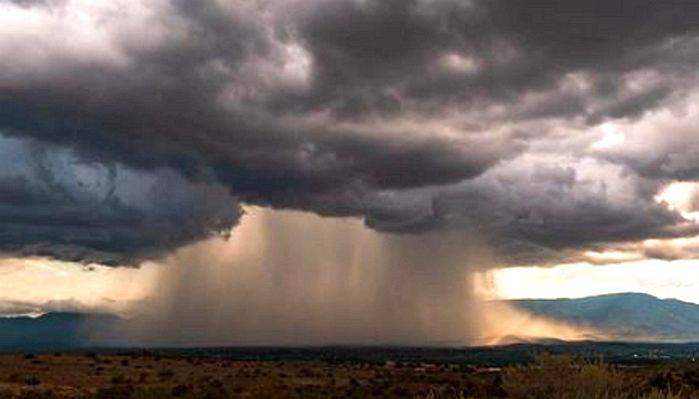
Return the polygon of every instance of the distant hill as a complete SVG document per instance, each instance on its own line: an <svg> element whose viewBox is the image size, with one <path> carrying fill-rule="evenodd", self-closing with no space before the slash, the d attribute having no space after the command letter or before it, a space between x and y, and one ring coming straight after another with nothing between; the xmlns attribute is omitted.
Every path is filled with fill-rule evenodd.
<svg viewBox="0 0 699 399"><path fill-rule="evenodd" d="M612 332L620 340L644 340L642 339L669 341L699 341L699 305L672 299L660 299L650 295L637 293L624 293L588 297L579 299L527 300L508 301L516 307L532 314L577 325L590 327L602 331Z"/></svg>
<svg viewBox="0 0 699 399"><path fill-rule="evenodd" d="M85 347L91 344L91 337L102 334L108 334L121 319L115 316L94 314L66 313L51 313L36 317L14 317L0 318L0 350L6 351L29 350L59 350Z"/></svg>
<svg viewBox="0 0 699 399"><path fill-rule="evenodd" d="M625 293L596 296L578 299L529 300L518 300L508 301L513 306L534 315L592 328L599 331L612 333L617 341L670 341L699 342L699 305L672 299L659 299L650 295L634 293ZM102 347L106 342L116 343L119 327L123 327L127 321L118 317L109 315L70 313L51 313L38 317L22 317L0 318L0 351L62 350L87 348L100 341ZM563 343L555 340L535 342L539 344L556 345Z"/></svg>

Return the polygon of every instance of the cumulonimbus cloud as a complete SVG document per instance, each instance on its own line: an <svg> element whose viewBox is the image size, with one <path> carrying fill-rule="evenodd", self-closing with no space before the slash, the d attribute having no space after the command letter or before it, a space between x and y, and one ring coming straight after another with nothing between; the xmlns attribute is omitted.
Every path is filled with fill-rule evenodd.
<svg viewBox="0 0 699 399"><path fill-rule="evenodd" d="M564 250L598 243L695 234L692 224L654 199L660 187L676 179L691 180L697 177L696 109L691 108L697 86L696 65L699 60L699 8L687 0L634 2L632 14L625 2L401 0L151 1L0 1L0 54L0 83L0 151L13 152L15 147L36 141L49 150L72 154L68 173L54 163L27 170L35 155L15 156L19 161L2 161L3 235L0 250L106 263L137 261L230 228L240 216L237 201L337 215L365 217L369 226L398 233L467 226L479 230L517 259L539 259ZM76 188L81 174L101 174L109 183L109 196L95 186ZM152 198L134 194L145 186L164 189ZM72 183L54 177L62 172ZM182 198L164 206L160 201Z"/></svg>
<svg viewBox="0 0 699 399"><path fill-rule="evenodd" d="M225 234L238 222L241 211L235 199L220 185L189 182L171 170L163 169L145 172L115 165L108 167L100 164L80 162L70 151L60 151L39 143L13 139L0 139L0 252L31 256L44 256L79 262L92 262L113 265L133 265L144 259L160 256L180 246L212 235Z"/></svg>

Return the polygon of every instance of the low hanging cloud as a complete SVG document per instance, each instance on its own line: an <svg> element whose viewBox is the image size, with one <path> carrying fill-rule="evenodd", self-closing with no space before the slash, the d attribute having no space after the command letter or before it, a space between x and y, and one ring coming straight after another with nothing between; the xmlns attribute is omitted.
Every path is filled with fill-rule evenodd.
<svg viewBox="0 0 699 399"><path fill-rule="evenodd" d="M34 142L0 138L0 252L29 256L41 256L86 263L99 263L111 265L136 264L144 259L162 255L182 245L216 235L226 234L238 221L241 211L235 199L221 186L189 182L171 170L142 172L117 165L107 166L79 161L70 151L56 149Z"/></svg>
<svg viewBox="0 0 699 399"><path fill-rule="evenodd" d="M699 9L690 0L636 1L630 14L624 2L399 0L152 1L0 0L0 53L13 55L0 59L0 188L1 251L107 264L136 263L233 228L241 214L237 201L339 216L360 216L372 228L398 233L467 228L477 230L511 262L536 262L571 255L580 249L650 238L668 238L696 235L694 224L655 199L660 189L673 181L699 179L696 96L699 53Z"/></svg>

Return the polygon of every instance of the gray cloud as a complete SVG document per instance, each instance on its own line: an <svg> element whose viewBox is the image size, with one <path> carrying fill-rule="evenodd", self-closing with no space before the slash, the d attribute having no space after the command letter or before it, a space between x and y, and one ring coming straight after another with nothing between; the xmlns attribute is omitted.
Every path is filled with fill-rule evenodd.
<svg viewBox="0 0 699 399"><path fill-rule="evenodd" d="M109 314L111 309L94 306L87 306L75 300L52 300L40 302L19 301L5 300L0 300L0 318L5 317L9 317L50 313L100 313Z"/></svg>
<svg viewBox="0 0 699 399"><path fill-rule="evenodd" d="M128 180L106 195L85 194L54 176L61 167L37 163L28 177L16 165L0 176L4 231L0 250L115 263L149 257L232 227L240 214L234 199L275 207L309 210L325 215L362 215L370 227L395 232L421 232L441 228L476 227L515 259L546 258L566 250L605 242L694 234L693 226L653 200L658 190L672 179L697 179L695 115L664 117L657 114L690 104L697 86L695 66L699 58L699 9L687 0L624 2L394 0L386 1L215 1L89 2L77 0L56 2L0 1L0 52L14 54L0 61L0 128L6 137L36 140L69 153L85 169L103 168L106 181ZM607 123L619 123L629 145L595 149ZM154 198L139 198L136 204L124 204L123 197L138 192L145 178ZM162 209L155 199L183 198Z"/></svg>
<svg viewBox="0 0 699 399"><path fill-rule="evenodd" d="M487 235L502 261L509 263L521 263L558 261L575 255L570 249L618 241L631 241L650 237L667 238L697 234L696 226L658 203L644 192L649 184L659 187L659 183L645 180L622 167L590 158L574 159L559 157L529 155L497 166L475 179L442 188L410 193L385 193L379 197L388 211L370 214L368 221L372 227L393 231L419 230L440 228L451 229L469 226Z"/></svg>
<svg viewBox="0 0 699 399"><path fill-rule="evenodd" d="M0 139L0 166L0 252L17 253L27 256L46 256L79 262L97 262L105 264L136 264L142 259L158 256L182 245L218 234L226 234L237 222L240 215L238 204L222 186L188 182L172 171L160 170L145 173L132 170L119 165L87 164L79 161L68 151L58 151L37 143L10 139Z"/></svg>

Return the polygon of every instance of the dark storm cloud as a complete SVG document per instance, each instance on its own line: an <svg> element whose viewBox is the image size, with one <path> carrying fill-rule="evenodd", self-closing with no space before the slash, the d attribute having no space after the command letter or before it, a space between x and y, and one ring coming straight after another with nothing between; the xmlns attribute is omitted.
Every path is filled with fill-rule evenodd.
<svg viewBox="0 0 699 399"><path fill-rule="evenodd" d="M0 162L0 252L21 254L27 256L45 256L79 262L97 262L105 264L135 264L143 259L161 255L185 244L217 234L225 234L238 220L240 211L234 199L220 186L189 183L171 171L161 170L145 174L114 165L109 167L80 163L70 152L50 150L41 145L24 141L1 139L0 154L5 155Z"/></svg>
<svg viewBox="0 0 699 399"><path fill-rule="evenodd" d="M332 109L338 117L349 117L367 114L400 112L402 107L441 112L446 107L464 108L486 106L498 103L517 107L525 94L537 92L550 98L552 103L564 99L568 106L526 111L519 118L551 116L582 117L595 121L608 117L632 116L656 105L671 92L671 79L632 93L626 93L625 80L630 73L648 68L681 73L697 61L696 46L681 49L682 41L693 38L699 19L697 7L686 1L633 3L615 2L534 1L525 3L516 1L431 2L412 0L408 1L363 1L323 2L311 9L301 25L302 40L313 55L317 78L311 95L304 98L311 106ZM570 73L584 74L590 87L579 93L565 93L560 89L561 79ZM459 57L464 61L474 63L472 72L459 71ZM671 38L677 40L670 49L665 42ZM595 109L598 102L606 102L604 109ZM290 110L298 111L298 101L294 101ZM446 63L447 68L439 68L440 59ZM450 54L455 65L448 68Z"/></svg>
<svg viewBox="0 0 699 399"><path fill-rule="evenodd" d="M36 181L47 181L53 170L30 178L3 174L1 197L6 209L0 221L13 226L3 238L4 250L92 260L76 248L113 254L117 262L164 251L234 225L239 213L231 197L263 205L310 210L325 215L356 215L365 217L369 227L396 232L421 232L444 227L475 228L516 252L529 245L547 252L602 242L687 234L693 231L677 214L654 202L656 191L673 178L696 179L694 129L681 129L676 123L659 133L646 131L648 115L689 101L696 87L695 67L699 59L699 8L691 1L559 1L473 0L213 1L92 2L0 1L0 52L14 55L0 60L0 128L7 137L30 138L74 151L75 157L86 164L122 165L133 173L166 180L161 186L187 190L191 202L214 197L216 211L231 208L231 217L220 224L207 211L175 210L151 217L152 207L136 212L90 199L94 213L57 190L38 190ZM615 149L591 150L606 122L641 123L626 135L631 145ZM136 227L138 223L155 224L152 234ZM204 220L192 232L190 220ZM578 172L581 166L598 172ZM232 194L220 194L222 185Z"/></svg>
<svg viewBox="0 0 699 399"><path fill-rule="evenodd" d="M685 181L695 181L699 179L699 136L695 119L677 122L665 117L644 126L636 126L632 134L637 139L622 149L614 149L602 152L602 156L614 162L625 164L641 175L656 179L669 179Z"/></svg>
<svg viewBox="0 0 699 399"><path fill-rule="evenodd" d="M380 201L387 211L369 213L368 222L372 227L397 232L470 227L487 235L503 261L517 263L557 261L575 256L573 249L609 242L623 242L649 238L668 238L692 236L698 233L697 226L657 203L647 192L649 184L657 187L651 192L657 192L660 183L644 180L621 167L601 162L592 158L576 159L548 159L530 155L495 167L478 178L439 189L424 190L408 193L384 193Z"/></svg>

